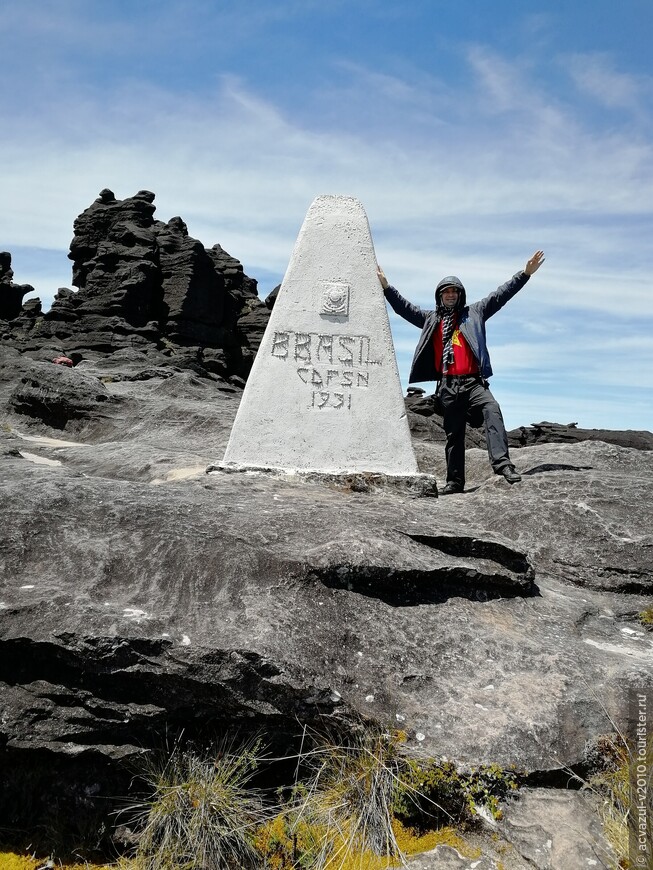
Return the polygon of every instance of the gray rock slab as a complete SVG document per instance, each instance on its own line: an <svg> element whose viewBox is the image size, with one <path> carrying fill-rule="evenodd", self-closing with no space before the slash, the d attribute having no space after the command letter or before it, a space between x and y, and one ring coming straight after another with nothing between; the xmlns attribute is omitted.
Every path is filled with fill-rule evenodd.
<svg viewBox="0 0 653 870"><path fill-rule="evenodd" d="M483 450L468 450L469 492L444 499L417 499L391 491L352 492L321 483L257 474L204 475L216 444L226 445L240 394L229 384L177 371L162 373L134 354L121 368L85 362L83 383L95 376L112 399L92 404L66 382L66 401L82 403L87 417L72 414L63 431L46 426L40 418L17 413L10 401L25 371L25 359L9 353L0 370L0 739L10 753L116 759L150 744L168 729L203 722L292 734L302 721L349 724L362 715L406 730L411 751L450 758L463 768L482 763L513 764L550 785L565 785L564 768L583 762L588 744L617 727L626 729L628 690L651 683L652 636L639 622L638 613L650 605L653 453L596 442L526 446L515 457L524 481L513 487L491 473ZM438 475L443 466L442 446L420 445L420 470ZM592 841L593 829L583 820L582 831Z"/></svg>
<svg viewBox="0 0 653 870"><path fill-rule="evenodd" d="M158 485L88 476L66 466L41 466L10 453L3 456L3 495L0 516L4 530L0 634L8 664L22 656L34 662L23 688L42 678L79 687L83 672L100 697L108 688L90 675L116 656L112 670L117 686L133 663L121 663L119 649L126 651L146 640L150 651L137 657L144 684L166 683L166 673L188 683L187 696L156 692L157 722L183 697L192 697L198 676L217 698L225 696L224 678L201 663L210 651L222 658L245 652L276 675L265 691L265 705L244 680L239 708L273 716L306 714L313 694L336 714L344 708L395 723L410 732L413 745L464 763L496 762L539 771L579 762L588 739L611 730L609 715L623 724L627 687L650 678L651 636L637 623L647 599L630 594L580 588L563 577L538 576L537 563L526 556L538 522L522 506L522 524L513 537L455 519L429 500L346 493L315 484L293 484L254 475L209 476ZM71 733L65 705L56 717L36 717L33 726L50 745L69 740ZM71 658L70 669L42 670L49 663ZM527 489L505 489L513 500L527 495ZM116 727L130 743L131 725ZM129 692L122 695L126 710L133 700ZM145 690L139 690L139 703L149 702ZM588 561L597 560L592 541ZM101 658L92 645L104 644Z"/></svg>
<svg viewBox="0 0 653 870"><path fill-rule="evenodd" d="M586 870L610 870L616 866L616 857L601 828L595 797L590 791L576 791L558 788L524 788L503 806L503 820L488 827L484 830L468 832L464 837L468 853L476 857L466 857L456 849L443 845L408 860L408 866L414 870Z"/></svg>
<svg viewBox="0 0 653 870"><path fill-rule="evenodd" d="M497 870L497 864L491 859L486 856L467 858L462 855L454 848L444 845L440 845L433 850L408 860L407 865L412 870Z"/></svg>
<svg viewBox="0 0 653 870"><path fill-rule="evenodd" d="M306 216L244 392L224 458L225 466L260 467L340 473L363 472L408 475L417 473L383 293L376 274L376 260L367 218L361 203L349 196L318 196ZM383 408L383 422L378 419L378 408Z"/></svg>
<svg viewBox="0 0 653 870"><path fill-rule="evenodd" d="M565 870L569 868L580 869L609 870L616 865L613 851L602 831L595 804L596 799L589 793L559 789L523 789L517 799L508 803L504 813L504 818L499 824L499 832L528 862L528 866L541 870Z"/></svg>
<svg viewBox="0 0 653 870"><path fill-rule="evenodd" d="M653 471L653 450L637 450L597 441L587 441L571 445L551 444L522 448L512 458L524 479L513 488L488 470L486 451L472 449L467 451L468 483L464 494L447 497L447 513L458 522L486 525L514 539L515 533L537 560L540 575L546 573L582 587L649 594L653 591L653 505L650 494ZM422 447L419 454L421 469L439 476L444 468L444 453L436 447Z"/></svg>

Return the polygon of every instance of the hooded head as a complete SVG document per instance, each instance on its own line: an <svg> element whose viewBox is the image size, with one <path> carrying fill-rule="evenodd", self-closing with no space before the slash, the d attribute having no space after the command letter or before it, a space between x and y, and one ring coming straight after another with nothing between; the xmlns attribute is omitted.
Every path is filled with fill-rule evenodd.
<svg viewBox="0 0 653 870"><path fill-rule="evenodd" d="M460 311L466 304L466 291L460 279L455 276L447 276L440 281L436 287L435 294L436 307L439 309L445 308L442 302L442 292L445 288L452 287L458 290L458 298L455 309Z"/></svg>

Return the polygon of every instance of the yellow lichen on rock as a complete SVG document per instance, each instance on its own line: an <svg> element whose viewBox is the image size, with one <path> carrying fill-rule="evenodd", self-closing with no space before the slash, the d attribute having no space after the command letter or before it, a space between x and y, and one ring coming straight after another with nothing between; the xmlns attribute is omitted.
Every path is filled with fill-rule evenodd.
<svg viewBox="0 0 653 870"><path fill-rule="evenodd" d="M36 867L44 861L37 862L32 858L28 856L21 856L12 852L0 852L0 866L5 870L35 870Z"/></svg>
<svg viewBox="0 0 653 870"><path fill-rule="evenodd" d="M49 866L47 862L52 860L51 866L57 870L130 870L136 866L132 862L122 858L118 863L104 864L94 864L87 862L65 863L45 857L36 858L29 855L20 855L14 852L0 852L0 870L36 870L40 868Z"/></svg>

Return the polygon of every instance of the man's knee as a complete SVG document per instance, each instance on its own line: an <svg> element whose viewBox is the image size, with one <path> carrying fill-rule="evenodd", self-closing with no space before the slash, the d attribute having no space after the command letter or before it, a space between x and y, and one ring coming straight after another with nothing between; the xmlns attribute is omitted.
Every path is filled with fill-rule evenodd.
<svg viewBox="0 0 653 870"><path fill-rule="evenodd" d="M495 399L493 399L485 404L483 408L483 412L486 417L498 416L502 417L501 409L498 403Z"/></svg>
<svg viewBox="0 0 653 870"><path fill-rule="evenodd" d="M488 417L497 416L502 417L502 413L499 404L488 388L486 388L480 404L483 415L487 418Z"/></svg>

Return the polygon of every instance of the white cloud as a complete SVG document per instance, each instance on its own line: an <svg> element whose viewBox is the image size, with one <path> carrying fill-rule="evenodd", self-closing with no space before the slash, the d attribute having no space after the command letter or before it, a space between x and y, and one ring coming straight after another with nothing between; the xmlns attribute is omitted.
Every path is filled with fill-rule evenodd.
<svg viewBox="0 0 653 870"><path fill-rule="evenodd" d="M615 70L612 58L606 53L594 53L590 54L572 54L561 59L567 69L576 88L600 104L610 109L635 110L640 109L642 98L650 97L653 90L653 81L650 77L633 75Z"/></svg>

